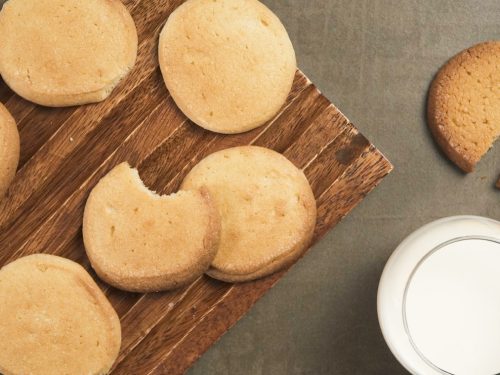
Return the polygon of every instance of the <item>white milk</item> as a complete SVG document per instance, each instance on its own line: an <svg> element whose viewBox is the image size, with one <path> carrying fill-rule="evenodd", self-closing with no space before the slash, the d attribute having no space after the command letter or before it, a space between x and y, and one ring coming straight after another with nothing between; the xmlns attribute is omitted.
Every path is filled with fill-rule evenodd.
<svg viewBox="0 0 500 375"><path fill-rule="evenodd" d="M440 369L455 375L492 375L500 373L500 243L479 239L468 239L449 244L429 255L420 263L408 284L405 307L407 329L415 347L425 359Z"/></svg>
<svg viewBox="0 0 500 375"><path fill-rule="evenodd" d="M419 229L407 237L394 252L387 263L380 281L377 300L378 317L383 335L390 349L403 366L413 375L491 375L500 374L500 222L491 219L473 216L458 216L438 220Z"/></svg>

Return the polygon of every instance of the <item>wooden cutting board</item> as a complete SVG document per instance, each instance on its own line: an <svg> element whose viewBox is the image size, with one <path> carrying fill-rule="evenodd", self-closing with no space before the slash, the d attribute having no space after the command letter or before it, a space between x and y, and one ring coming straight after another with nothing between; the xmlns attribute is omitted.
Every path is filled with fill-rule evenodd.
<svg viewBox="0 0 500 375"><path fill-rule="evenodd" d="M135 68L105 102L93 105L60 109L42 108L21 99L0 82L0 99L13 114L20 129L22 153L19 171L6 198L0 204L0 266L24 255L40 252L60 255L79 262L92 272L84 251L81 234L83 208L89 192L101 177L121 161L128 161L139 169L141 176L148 187L161 193L170 193L177 189L183 177L197 162L210 153L232 146L250 144L266 146L282 153L304 171L311 183L318 203L318 221L314 238L315 243L363 199L393 167L384 157L316 88L301 72L297 72L293 89L284 108L278 116L263 127L244 134L228 136L207 132L191 123L176 107L165 87L158 68L156 51L158 34L167 17L183 1L179 0L125 0L135 20L139 36L139 53ZM123 336L122 349L112 374L179 374L184 372L200 355L245 314L258 299L284 275L284 271L258 281L237 285L228 284L202 277L185 289L173 292L143 295L121 292L98 281L120 316Z"/></svg>

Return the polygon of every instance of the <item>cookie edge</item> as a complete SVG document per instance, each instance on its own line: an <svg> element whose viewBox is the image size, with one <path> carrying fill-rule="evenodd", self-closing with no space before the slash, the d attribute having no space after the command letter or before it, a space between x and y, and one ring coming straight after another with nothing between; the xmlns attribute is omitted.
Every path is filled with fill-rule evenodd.
<svg viewBox="0 0 500 375"><path fill-rule="evenodd" d="M7 161L6 171L1 175L2 181L0 181L0 200L2 200L15 177L19 163L20 155L20 137L16 122L10 113L4 105L0 103L0 117L3 117L6 123L5 129L6 133L6 139L9 145L13 148L7 152L7 155L4 155Z"/></svg>

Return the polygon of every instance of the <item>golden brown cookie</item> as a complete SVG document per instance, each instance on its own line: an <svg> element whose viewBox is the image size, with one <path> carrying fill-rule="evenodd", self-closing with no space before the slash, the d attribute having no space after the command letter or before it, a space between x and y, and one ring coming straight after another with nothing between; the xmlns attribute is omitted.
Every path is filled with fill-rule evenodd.
<svg viewBox="0 0 500 375"><path fill-rule="evenodd" d="M207 270L215 256L220 236L220 218L206 190L202 188L192 191L183 191L167 196L160 196L148 190L142 182L137 171L125 162L116 167L98 183L91 193L85 208L83 224L83 235L86 251L93 267L101 278L115 287L128 291L147 292L173 289L192 282Z"/></svg>
<svg viewBox="0 0 500 375"><path fill-rule="evenodd" d="M293 263L302 253L310 243L316 223L316 202L310 186L303 172L297 168L281 154L265 148L253 146L244 146L223 150L210 155L199 163L186 177L182 185L182 189L198 189L204 185L213 197L221 216L222 224L221 241L217 255L208 273L212 277L225 281L232 282L248 281L268 275Z"/></svg>
<svg viewBox="0 0 500 375"><path fill-rule="evenodd" d="M124 5L118 0L38 0L34 1L18 0L8 0L0 13L0 74L13 91L28 100L42 105L55 107L76 105L102 101L107 97L118 83L134 65L137 53L137 34L134 22Z"/></svg>
<svg viewBox="0 0 500 375"><path fill-rule="evenodd" d="M276 115L285 102L291 89L296 69L296 61L293 46L284 27L278 18L265 6L257 0L189 0L180 6L170 15L160 36L159 49L159 60L165 83L177 105L192 121L206 129L221 133L238 133L248 131L261 125Z"/></svg>
<svg viewBox="0 0 500 375"><path fill-rule="evenodd" d="M117 357L121 342L121 330L118 316L104 295L86 271L78 264L66 259L50 255L36 254L19 259L7 265L0 270L0 366L0 373L7 375L58 375L75 374L101 375L107 373Z"/></svg>
<svg viewBox="0 0 500 375"><path fill-rule="evenodd" d="M482 157L491 147L500 134L500 41L491 41L478 44L458 54L451 59L441 68L431 85L428 100L428 124L437 142L449 158L465 172L471 172Z"/></svg>
<svg viewBox="0 0 500 375"><path fill-rule="evenodd" d="M7 190L15 175L19 160L20 152L20 143L18 131L16 124L14 120L6 108L0 103L0 201Z"/></svg>

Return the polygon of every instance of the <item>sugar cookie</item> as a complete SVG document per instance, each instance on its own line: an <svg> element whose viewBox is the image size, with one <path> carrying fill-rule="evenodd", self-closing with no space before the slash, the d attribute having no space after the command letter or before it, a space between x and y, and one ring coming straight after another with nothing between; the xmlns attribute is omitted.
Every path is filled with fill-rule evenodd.
<svg viewBox="0 0 500 375"><path fill-rule="evenodd" d="M197 189L204 185L214 198L222 220L221 240L218 252L208 274L217 279L232 282L247 281L268 275L294 262L310 243L316 223L316 202L310 186L304 174L282 155L269 149L252 146L244 146L223 150L210 155L199 163L186 177L182 185L182 189Z"/></svg>
<svg viewBox="0 0 500 375"><path fill-rule="evenodd" d="M166 85L179 108L195 123L209 130L221 133L238 133L248 131L261 125L276 115L285 102L291 89L296 69L296 61L293 46L284 27L278 18L265 6L257 0L188 0L174 11L168 19L160 37L159 48L159 58L160 66Z"/></svg>
<svg viewBox="0 0 500 375"><path fill-rule="evenodd" d="M121 342L121 330L118 316L101 291L86 271L79 264L53 255L37 254L18 259L0 270L0 350L0 373L7 375L50 375L78 374L101 375L107 373L117 357Z"/></svg>
<svg viewBox="0 0 500 375"><path fill-rule="evenodd" d="M210 265L216 253L220 234L220 221L218 213L212 203L207 191L202 188L195 191L182 191L169 196L159 196L148 190L142 182L137 171L125 162L116 167L98 183L91 193L85 208L83 224L83 236L86 250L93 267L101 278L117 288L130 291L143 292L166 290L186 285L204 273Z"/></svg>
<svg viewBox="0 0 500 375"><path fill-rule="evenodd" d="M493 41L478 44L458 54L448 61L440 70L431 85L428 100L428 120L429 126L437 142L449 158L465 172L472 172L482 157L491 147L500 134L500 41Z"/></svg>
<svg viewBox="0 0 500 375"><path fill-rule="evenodd" d="M8 0L0 13L0 74L11 89L24 98L38 104L55 107L76 105L102 101L107 97L118 83L134 65L137 53L137 33L133 19L123 4L118 0L38 0L34 1L18 0Z"/></svg>

